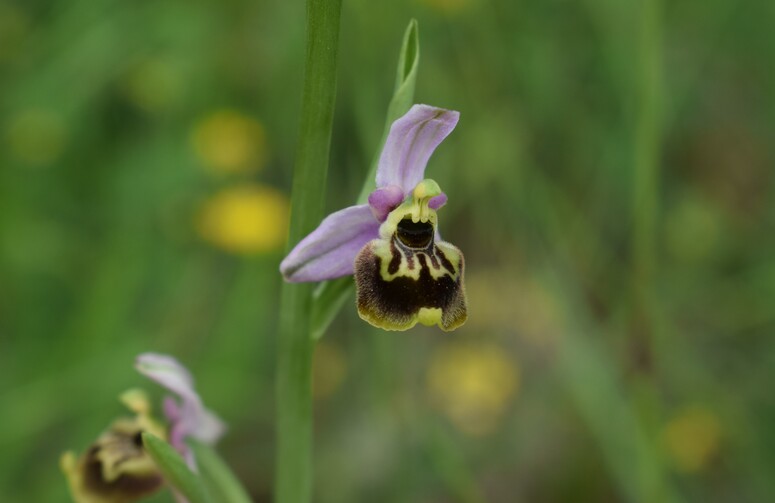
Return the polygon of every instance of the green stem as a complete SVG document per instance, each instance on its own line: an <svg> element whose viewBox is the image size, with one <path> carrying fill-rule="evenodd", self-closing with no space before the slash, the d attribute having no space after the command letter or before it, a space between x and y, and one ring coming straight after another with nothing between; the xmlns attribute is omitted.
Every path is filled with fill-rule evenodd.
<svg viewBox="0 0 775 503"><path fill-rule="evenodd" d="M640 5L638 51L637 121L635 130L634 153L632 249L632 331L634 378L631 384L632 399L649 446L658 444L661 401L654 377L654 356L657 333L657 303L655 286L658 197L659 166L661 154L662 61L660 0L643 0ZM678 497L669 489L662 464L651 448L641 447L639 454L641 460L639 474L642 499L650 501L673 501Z"/></svg>
<svg viewBox="0 0 775 503"><path fill-rule="evenodd" d="M661 43L660 12L658 0L643 0L640 15L638 86L637 91L637 120L635 132L634 158L633 215L632 239L633 249L633 280L636 308L648 324L653 316L652 309L653 278L655 270L655 244L658 195L659 161L661 153L661 132L660 128L661 110Z"/></svg>
<svg viewBox="0 0 775 503"><path fill-rule="evenodd" d="M300 132L291 198L292 211L289 234L289 244L295 244L318 225L322 217L335 97L338 42L341 0L307 0L306 59L301 111ZM312 419L311 368L314 343L310 335L310 316L312 284L296 285L284 284L281 297L279 339L277 347L277 394L276 399L277 429L275 501L279 503L305 503L310 501L312 489Z"/></svg>
<svg viewBox="0 0 775 503"><path fill-rule="evenodd" d="M656 316L655 307L656 239L657 223L659 166L661 154L661 42L659 0L642 0L639 20L637 84L635 92L637 103L637 115L634 133L633 164L633 184L631 280L632 304L633 363L636 374L649 375L652 370Z"/></svg>

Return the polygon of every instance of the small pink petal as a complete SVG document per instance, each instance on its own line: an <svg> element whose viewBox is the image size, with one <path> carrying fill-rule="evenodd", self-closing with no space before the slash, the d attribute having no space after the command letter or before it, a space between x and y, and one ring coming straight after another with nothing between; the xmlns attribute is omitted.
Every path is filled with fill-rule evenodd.
<svg viewBox="0 0 775 503"><path fill-rule="evenodd" d="M164 413L168 420L172 422L178 421L181 417L181 411L180 407L173 397L167 396L163 402L163 407Z"/></svg>
<svg viewBox="0 0 775 503"><path fill-rule="evenodd" d="M403 189L396 185L389 185L389 186L378 188L369 195L368 202L372 212L377 221L381 223L385 221L389 213L401 204L405 198L405 193Z"/></svg>
<svg viewBox="0 0 775 503"><path fill-rule="evenodd" d="M195 391L192 375L174 358L167 355L151 353L143 353L136 358L135 367L140 373L153 380L179 397L180 403L169 397L164 402L165 413L171 424L170 433L170 443L180 452L186 455L188 450L184 439L191 437L207 443L214 443L222 436L226 428L223 422L213 413L205 408L199 396Z"/></svg>
<svg viewBox="0 0 775 503"><path fill-rule="evenodd" d="M441 193L441 194L430 199L428 203L429 207L434 210L437 210L446 204L447 200L447 197L445 193Z"/></svg>

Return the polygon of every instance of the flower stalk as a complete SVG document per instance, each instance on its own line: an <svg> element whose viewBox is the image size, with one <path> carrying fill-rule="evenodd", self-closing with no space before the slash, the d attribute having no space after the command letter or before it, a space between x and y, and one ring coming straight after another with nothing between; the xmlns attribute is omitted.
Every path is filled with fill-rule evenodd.
<svg viewBox="0 0 775 503"><path fill-rule="evenodd" d="M660 159L662 152L662 115L663 101L662 78L663 59L662 38L662 9L660 0L652 0L641 4L637 19L637 85L633 92L638 103L633 143L633 182L631 282L631 336L633 373L630 385L630 394L645 440L639 444L637 456L638 470L638 500L680 502L669 481L664 464L653 446L658 445L662 421L662 400L658 383L658 368L654 356L660 354L661 336L661 316L657 289L657 251L659 200Z"/></svg>
<svg viewBox="0 0 775 503"><path fill-rule="evenodd" d="M306 39L306 53L299 136L292 189L289 243L294 244L315 228L322 218L335 98L338 45L341 0L307 0ZM277 379L276 399L277 427L275 501L279 503L304 503L310 501L312 488L312 417L311 370L314 341L310 335L310 312L312 297L312 284L284 284L282 289L276 375Z"/></svg>

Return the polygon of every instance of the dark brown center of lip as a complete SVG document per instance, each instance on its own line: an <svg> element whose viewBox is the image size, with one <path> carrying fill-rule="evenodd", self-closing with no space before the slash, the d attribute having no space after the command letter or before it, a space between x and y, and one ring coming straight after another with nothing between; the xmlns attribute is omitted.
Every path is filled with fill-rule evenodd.
<svg viewBox="0 0 775 503"><path fill-rule="evenodd" d="M132 441L135 447L139 448L137 449L142 449L144 444L143 443L142 432L143 434L142 430L140 430L132 437Z"/></svg>
<svg viewBox="0 0 775 503"><path fill-rule="evenodd" d="M433 227L429 222L413 222L411 219L407 218L400 221L397 226L397 235L400 241L406 246L412 248L419 248L423 249L428 247L432 241L434 232Z"/></svg>

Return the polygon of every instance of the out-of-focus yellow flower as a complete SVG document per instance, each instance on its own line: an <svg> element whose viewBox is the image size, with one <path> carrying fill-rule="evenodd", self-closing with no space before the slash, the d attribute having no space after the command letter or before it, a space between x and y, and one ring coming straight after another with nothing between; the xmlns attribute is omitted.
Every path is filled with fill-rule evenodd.
<svg viewBox="0 0 775 503"><path fill-rule="evenodd" d="M182 78L178 70L168 62L162 59L147 59L134 67L128 74L124 82L124 91L129 100L139 108L150 113L158 112L169 108L181 93L182 87Z"/></svg>
<svg viewBox="0 0 775 503"><path fill-rule="evenodd" d="M432 400L450 419L456 427L468 434L481 435L491 432L496 426L505 408L518 389L520 376L516 362L508 357L503 348L490 345L455 343L442 348L432 357L427 376L427 385Z"/></svg>
<svg viewBox="0 0 775 503"><path fill-rule="evenodd" d="M146 396L141 390L130 390L121 396L122 402L137 415L133 418L124 418L116 420L106 432L102 434L92 446L78 458L72 451L64 453L59 463L69 483L71 494L76 503L128 503L145 497L157 491L163 485L163 479L155 464L145 451L141 436L143 432L149 432L163 439L167 437L164 429L150 417L150 405Z"/></svg>
<svg viewBox="0 0 775 503"><path fill-rule="evenodd" d="M670 420L666 425L662 433L662 438L664 446L677 469L686 473L694 473L703 469L718 451L720 442L721 430L718 420L712 412L700 406L691 406L686 408Z"/></svg>
<svg viewBox="0 0 775 503"><path fill-rule="evenodd" d="M313 394L316 399L323 399L333 394L341 385L347 372L347 363L345 355L340 348L330 343L325 342L321 342L316 345L314 356L313 369Z"/></svg>
<svg viewBox="0 0 775 503"><path fill-rule="evenodd" d="M192 142L195 151L206 166L216 172L223 173L234 173L255 171L262 167L266 159L267 151L264 127L256 120L234 110L220 110L204 118L195 126L192 136Z"/></svg>
<svg viewBox="0 0 775 503"><path fill-rule="evenodd" d="M56 113L50 110L34 108L25 110L12 117L7 124L6 131L6 139L12 153L20 160L31 165L48 165L60 156L66 143L67 133L63 119Z"/></svg>
<svg viewBox="0 0 775 503"><path fill-rule="evenodd" d="M202 209L197 225L197 230L203 239L227 251L240 254L251 254L272 251L283 246L287 238L287 230L289 214L289 203L287 197L279 191L266 186L254 184L255 185L242 185L222 190L207 201Z"/></svg>

